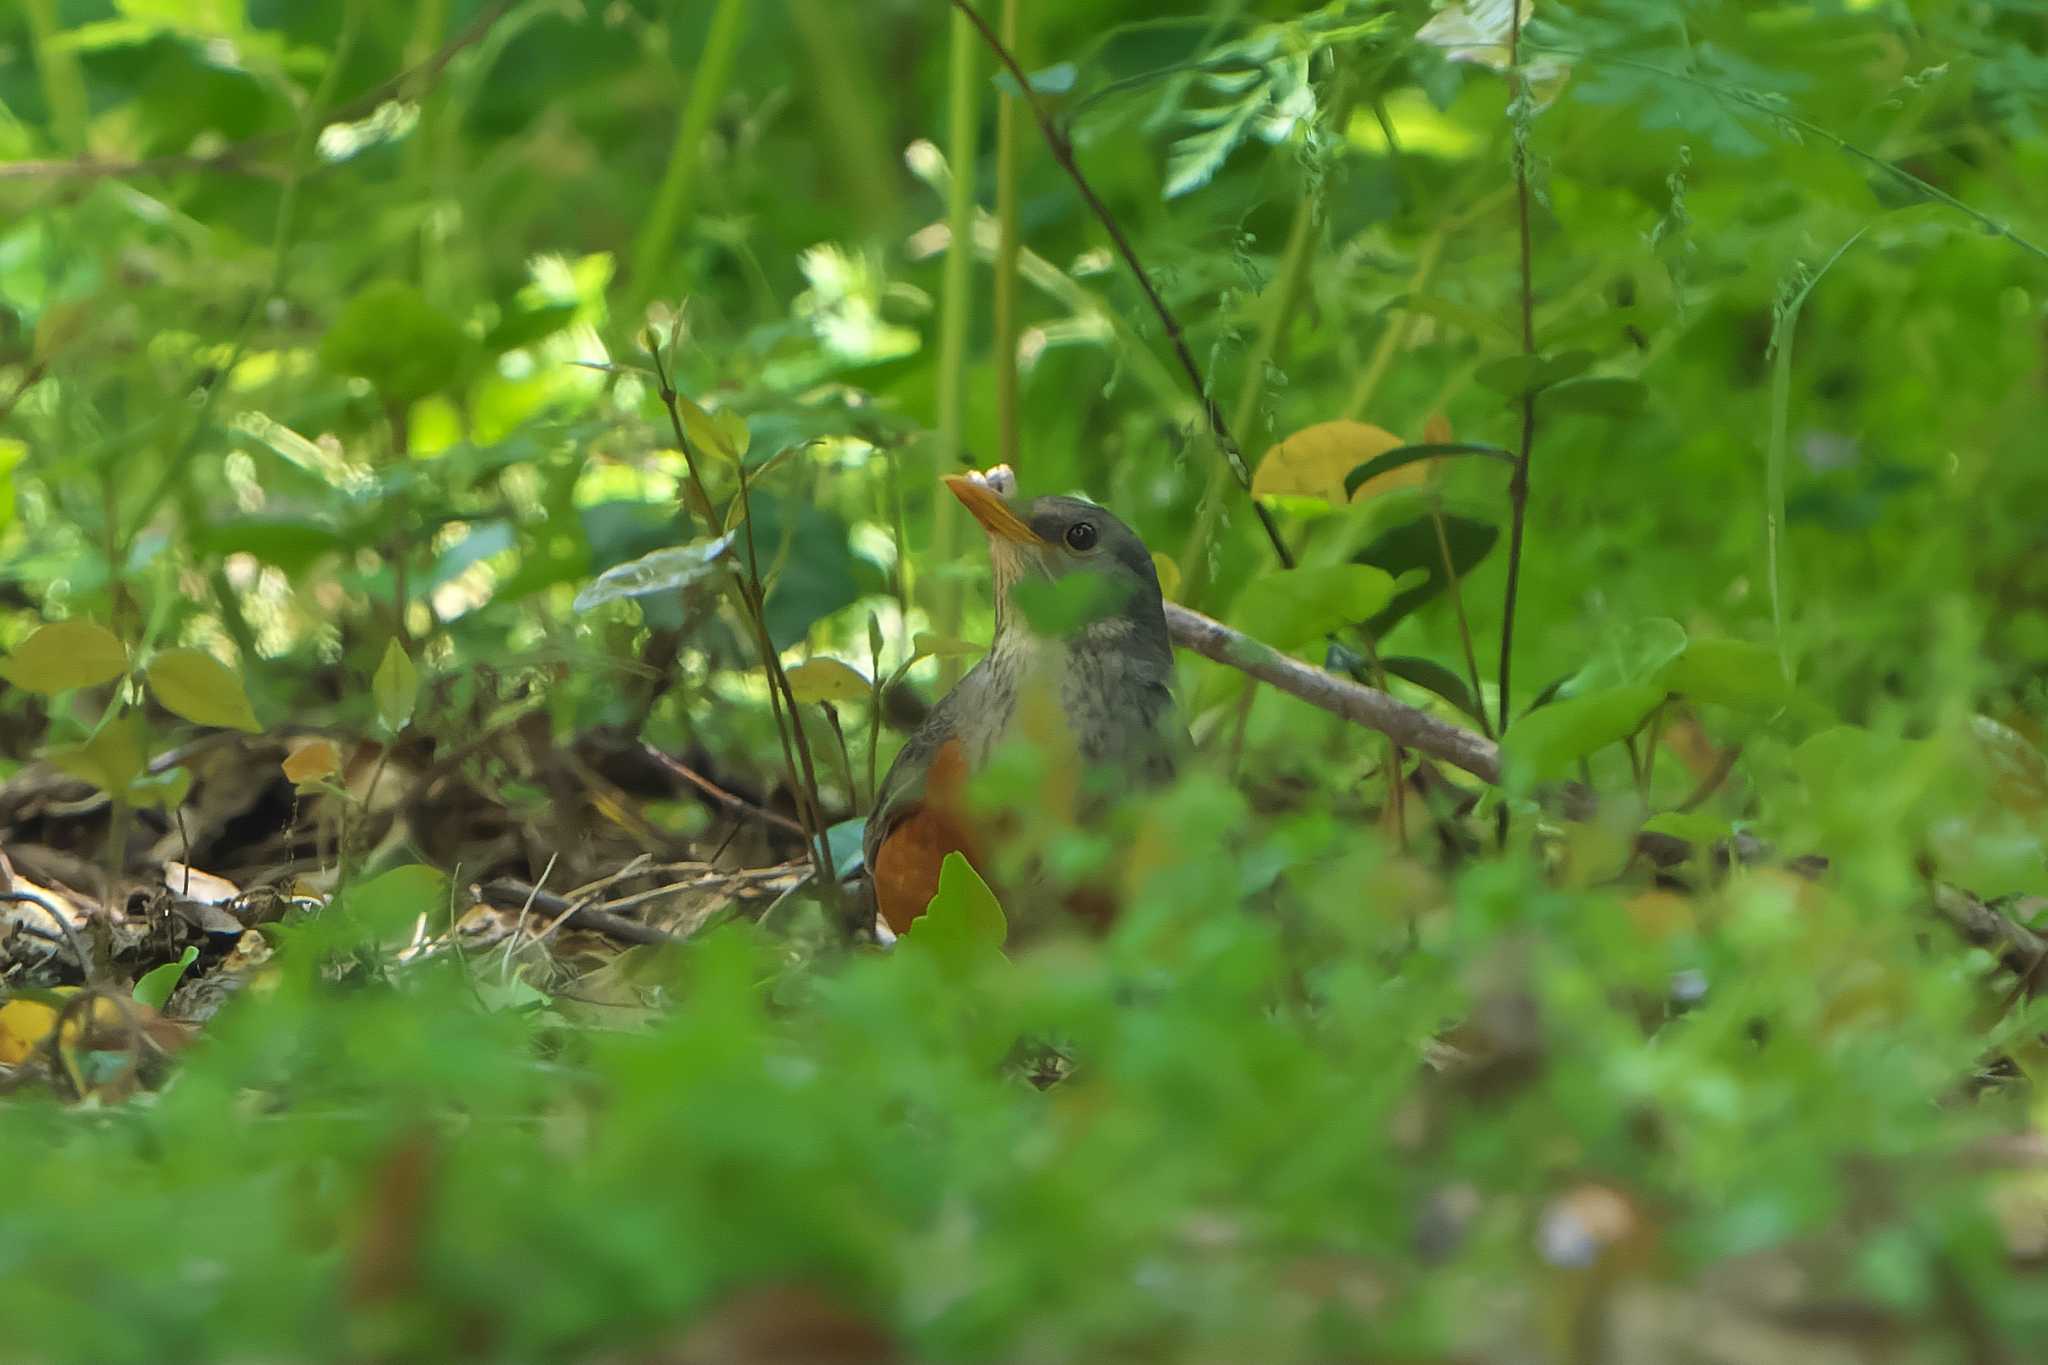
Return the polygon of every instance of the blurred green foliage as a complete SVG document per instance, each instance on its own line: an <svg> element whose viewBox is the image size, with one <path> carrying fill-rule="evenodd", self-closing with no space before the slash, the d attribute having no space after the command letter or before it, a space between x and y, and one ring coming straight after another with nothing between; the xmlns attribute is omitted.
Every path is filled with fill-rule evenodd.
<svg viewBox="0 0 2048 1365"><path fill-rule="evenodd" d="M1369 421L1406 440L1517 445L1520 393L1539 387L1505 794L1447 832L1514 815L1507 852L1441 860L1388 838L1383 743L1191 661L1181 689L1208 756L1188 782L1053 850L1061 867L1127 859L1133 902L1107 940L994 953L839 953L806 903L766 927L731 923L648 966L664 1011L642 1031L597 1028L508 971L395 956L446 885L411 867L355 883L332 914L281 934L280 971L220 1014L162 1091L112 1109L0 1098L0 1356L37 1362L195 1359L572 1360L674 1333L747 1285L821 1284L923 1359L1672 1360L1797 1291L1859 1312L1904 1360L2029 1359L2048 1336L2041 1176L1984 1156L2041 1123L2039 1018L1925 912L1929 873L1988 897L2048 894L2048 472L2038 435L2048 328L2048 30L2031 0L1537 0L1524 45L1541 106L1513 112L1501 74L1419 38L1428 2L1030 0L1018 50L1171 307L1249 459L1311 423ZM1353 622L1337 660L1465 723L1494 712L1508 505L1498 460L1443 459L1422 482L1348 505L1277 499L1280 528L1325 593L1292 595L1137 287L1026 118L1016 141L1020 408L999 410L989 219L963 296L947 297L948 92L966 89L985 153L1005 87L938 0L428 0L35 0L0 11L0 648L59 620L100 622L132 660L231 658L258 723L412 727L456 746L479 714L524 705L559 739L615 726L779 780L774 730L746 639L703 583L574 605L604 571L736 529L692 514L645 346L674 333L678 388L749 441L702 471L724 505L743 477L774 644L888 675L924 633L985 638L971 526L935 478L1016 442L1024 490L1086 492L1180 565L1195 604L1324 660L1321 631ZM119 753L121 792L180 717L19 683L0 694L0 759ZM1626 864L1643 823L1828 856L1825 881L1751 869L1681 897ZM1535 358L1522 356L1513 145L1530 151ZM1573 777L1601 796L1595 819L1566 824L1537 788ZM865 796L852 760L822 774L835 818ZM1764 1324L1746 1356L1789 1359L1800 1336ZM656 630L680 664L657 690L641 655ZM1001 158L974 158L974 200L994 213ZM413 644L418 676L378 675L396 638ZM1028 757L995 777L1030 792Z"/></svg>

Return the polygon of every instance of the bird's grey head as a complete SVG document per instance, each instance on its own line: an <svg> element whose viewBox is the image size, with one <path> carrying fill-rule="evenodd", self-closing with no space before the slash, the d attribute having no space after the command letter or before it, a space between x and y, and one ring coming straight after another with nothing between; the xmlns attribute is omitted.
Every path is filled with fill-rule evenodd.
<svg viewBox="0 0 2048 1365"><path fill-rule="evenodd" d="M987 531L995 573L998 632L1026 628L1022 615L1012 607L1011 594L1018 583L1034 579L1060 580L1078 574L1100 575L1107 588L1097 616L1084 630L1105 644L1113 637L1133 637L1148 652L1162 652L1170 662L1171 650L1164 622L1161 589L1151 555L1138 535L1105 508L1083 499L1057 494L1013 502L1014 480L1005 466L983 475L949 476L945 482Z"/></svg>

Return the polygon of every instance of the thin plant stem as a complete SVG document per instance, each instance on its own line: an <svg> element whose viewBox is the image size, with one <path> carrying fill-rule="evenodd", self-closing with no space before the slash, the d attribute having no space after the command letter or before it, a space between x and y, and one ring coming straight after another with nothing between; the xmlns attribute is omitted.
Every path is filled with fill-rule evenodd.
<svg viewBox="0 0 2048 1365"><path fill-rule="evenodd" d="M967 338L972 319L976 165L979 128L977 102L980 55L972 25L958 14L951 22L948 147L951 176L948 201L949 243L944 267L937 376L937 439L932 483L934 500L933 559L939 565L951 565L958 556L960 521L965 513L937 494L937 477L960 468L964 449L966 363ZM936 584L934 623L942 634L958 637L965 607L962 585L957 576L945 575ZM940 686L949 688L961 673L959 659L950 657L940 662Z"/></svg>
<svg viewBox="0 0 2048 1365"><path fill-rule="evenodd" d="M1529 470L1536 430L1536 394L1527 388L1520 397L1521 419L1516 465L1509 487L1511 524L1499 663L1496 725L1499 733L1505 734L1509 725L1513 639L1529 491ZM1510 110L1514 128L1512 158L1515 178L1520 278L1520 317L1523 354L1535 355L1533 287L1533 262L1528 155L1528 136L1531 113L1529 93L1519 65L1521 6L1511 3L1510 66Z"/></svg>
<svg viewBox="0 0 2048 1365"><path fill-rule="evenodd" d="M1430 511L1442 562L1445 570L1448 590L1453 605L1473 699L1475 716L1488 739L1494 738L1494 732L1487 718L1476 652L1462 593L1461 582L1449 544L1441 508L1432 501Z"/></svg>
<svg viewBox="0 0 2048 1365"><path fill-rule="evenodd" d="M1794 288L1783 289L1776 310L1768 349L1773 361L1769 435L1766 456L1765 557L1774 638L1782 677L1788 684L1794 680L1785 628L1785 603L1781 548L1785 510L1786 470L1789 458L1789 415L1792 354L1797 322L1804 305L1817 283L1868 230L1867 224L1842 243L1817 271Z"/></svg>
<svg viewBox="0 0 2048 1365"><path fill-rule="evenodd" d="M1028 75L1012 52L969 0L950 0L955 9L968 19L1016 82L1056 163L1062 168L1110 239L1113 248L1137 281L1148 305L1165 332L1176 359L1205 412L1209 427L1239 485L1249 494L1252 479L1242 451L1191 353L1178 319L1165 302L1124 231L1078 166L1071 141L1032 91ZM1253 508L1282 568L1293 568L1296 562L1269 510L1253 498Z"/></svg>
<svg viewBox="0 0 2048 1365"><path fill-rule="evenodd" d="M688 96L680 109L668 162L632 247L630 291L625 316L633 324L654 294L661 265L670 254L697 181L703 145L716 109L728 86L748 10L748 0L717 0L700 58L691 74Z"/></svg>
<svg viewBox="0 0 2048 1365"><path fill-rule="evenodd" d="M61 143L74 155L85 156L89 105L87 92L74 50L59 42L59 6L56 0L25 0L33 59L41 78L42 93Z"/></svg>
<svg viewBox="0 0 2048 1365"><path fill-rule="evenodd" d="M815 766L792 691L765 621L765 598L762 590L745 465L739 464L740 527L747 572L727 579L741 617L753 637L768 683L770 705L790 787L795 798L820 891L836 918L843 908L826 837ZM650 336L648 348L658 384L659 397L670 419L671 430L686 466L685 498L706 526L721 526L725 519L716 515L702 476L697 451L685 432L675 389L659 347Z"/></svg>
<svg viewBox="0 0 2048 1365"><path fill-rule="evenodd" d="M1019 206L1019 162L1022 129L1015 97L1005 94L998 103L996 137L996 217L998 232L992 294L997 412L998 453L1000 462L1016 470L1020 463L1018 350L1020 333L1018 312ZM1001 19L1003 40L1014 53L1022 50L1019 35L1020 0L1003 0Z"/></svg>

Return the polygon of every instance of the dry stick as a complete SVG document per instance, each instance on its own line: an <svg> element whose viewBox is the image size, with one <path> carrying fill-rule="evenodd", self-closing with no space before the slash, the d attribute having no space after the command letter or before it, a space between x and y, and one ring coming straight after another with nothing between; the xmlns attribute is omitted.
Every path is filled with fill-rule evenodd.
<svg viewBox="0 0 2048 1365"><path fill-rule="evenodd" d="M1292 658L1201 613L1170 602L1164 605L1168 629L1177 644L1341 717L1383 733L1402 744L1496 785L1501 779L1500 746L1479 733L1441 719L1374 688L1367 687Z"/></svg>
<svg viewBox="0 0 2048 1365"><path fill-rule="evenodd" d="M575 927L603 933L613 938L637 944L658 945L683 942L682 936L586 905L579 905L565 897L543 891L521 880L503 877L480 888L480 894L486 902L510 908L507 903L528 904L550 915L565 915L567 923Z"/></svg>
<svg viewBox="0 0 2048 1365"><path fill-rule="evenodd" d="M1112 245L1138 283L1150 307L1164 329L1177 360L1202 405L1211 431L1240 486L1249 493L1252 479L1242 453L1187 344L1178 320L1161 296L1122 229L1078 166L1070 140L1052 119L1031 86L1030 79L1008 46L968 0L950 0L951 4L968 19L1012 77L1038 125L1054 161L1062 168L1111 240ZM1251 504L1283 568L1295 568L1295 561L1269 511L1254 498Z"/></svg>

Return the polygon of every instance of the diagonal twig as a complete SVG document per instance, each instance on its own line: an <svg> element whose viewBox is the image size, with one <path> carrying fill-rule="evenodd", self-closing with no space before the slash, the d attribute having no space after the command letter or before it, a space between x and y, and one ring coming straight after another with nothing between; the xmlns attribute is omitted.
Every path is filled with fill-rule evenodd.
<svg viewBox="0 0 2048 1365"><path fill-rule="evenodd" d="M1249 494L1252 478L1243 454L1188 347L1178 320L1166 303L1120 225L1077 164L1072 142L1040 101L1018 59L994 29L968 0L949 0L955 9L967 18L1016 83L1039 128L1055 162L1064 171L1111 240L1114 249L1135 278L1150 307L1164 329L1176 359L1202 405L1209 426L1240 486ZM1268 509L1254 498L1251 504L1283 568L1293 568L1296 563Z"/></svg>

